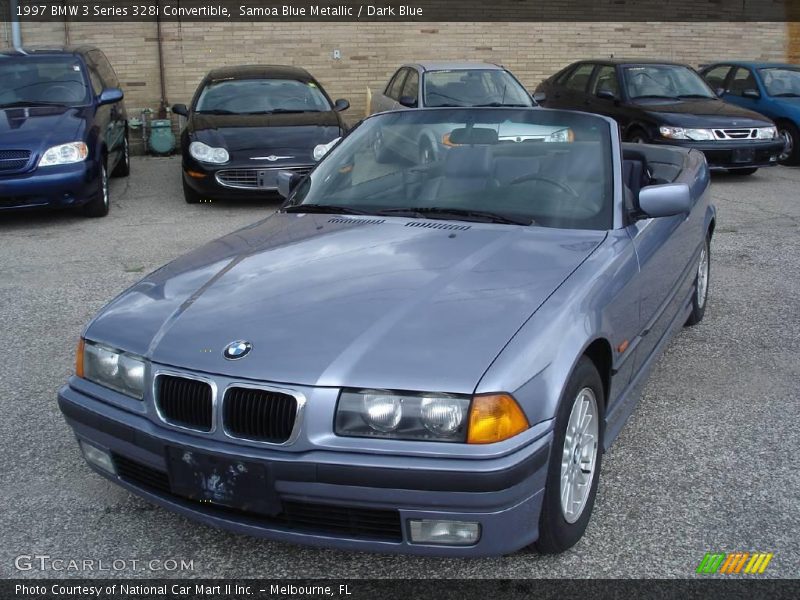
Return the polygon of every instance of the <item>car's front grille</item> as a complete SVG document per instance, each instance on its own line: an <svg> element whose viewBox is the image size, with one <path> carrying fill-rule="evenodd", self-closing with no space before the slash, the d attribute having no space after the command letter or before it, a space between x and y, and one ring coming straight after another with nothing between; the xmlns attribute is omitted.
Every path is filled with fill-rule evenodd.
<svg viewBox="0 0 800 600"><path fill-rule="evenodd" d="M285 499L281 499L282 511L278 515L271 517L196 501L176 496L171 492L167 473L114 453L113 460L118 474L121 479L167 498L174 498L190 504L194 510L200 511L206 514L223 516L227 518L233 516L242 518L251 524L276 527L313 533L326 533L350 537L365 538L396 542L402 542L402 531L399 511L311 503Z"/></svg>
<svg viewBox="0 0 800 600"><path fill-rule="evenodd" d="M213 419L213 404L212 389L209 383L193 379L162 374L157 376L156 396L155 401L159 413L164 420L171 424L200 431L208 432L212 429Z"/></svg>
<svg viewBox="0 0 800 600"><path fill-rule="evenodd" d="M15 171L22 169L27 165L30 159L31 152L27 150L0 150L0 172Z"/></svg>
<svg viewBox="0 0 800 600"><path fill-rule="evenodd" d="M291 395L270 390L237 387L227 389L223 402L223 423L228 434L238 438L274 443L284 443L289 439L294 427L298 406L297 399Z"/></svg>
<svg viewBox="0 0 800 600"><path fill-rule="evenodd" d="M739 128L735 129L713 129L716 139L723 140L750 139L756 139L758 132L756 128Z"/></svg>
<svg viewBox="0 0 800 600"><path fill-rule="evenodd" d="M310 166L305 166L295 167L286 167L250 168L239 168L223 169L217 172L215 176L218 183L222 186L241 189L275 189L277 185L277 173L281 170L288 170L300 174L307 174L314 167Z"/></svg>

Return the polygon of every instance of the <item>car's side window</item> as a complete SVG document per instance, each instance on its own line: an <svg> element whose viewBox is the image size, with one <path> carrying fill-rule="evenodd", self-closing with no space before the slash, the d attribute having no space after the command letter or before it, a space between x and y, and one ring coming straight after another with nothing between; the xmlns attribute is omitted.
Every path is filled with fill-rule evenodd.
<svg viewBox="0 0 800 600"><path fill-rule="evenodd" d="M397 72L388 86L385 92L386 96L395 100L399 99L401 90L405 80L407 69L403 68L397 71Z"/></svg>
<svg viewBox="0 0 800 600"><path fill-rule="evenodd" d="M758 87L752 72L748 69L742 67L738 67L731 80L727 92L733 95L740 96L744 96L744 91L757 91Z"/></svg>
<svg viewBox="0 0 800 600"><path fill-rule="evenodd" d="M418 98L419 90L419 75L417 71L412 69L413 70L409 70L403 86L401 96L407 96L416 100Z"/></svg>
<svg viewBox="0 0 800 600"><path fill-rule="evenodd" d="M584 63L577 67L564 82L564 86L568 89L574 91L584 92L586 89L592 74L595 65L590 63Z"/></svg>
<svg viewBox="0 0 800 600"><path fill-rule="evenodd" d="M598 70L591 91L592 95L596 95L600 92L609 92L614 94L614 96L619 97L619 85L615 67L610 65L603 65L598 67Z"/></svg>
<svg viewBox="0 0 800 600"><path fill-rule="evenodd" d="M724 88L725 82L731 68L729 65L722 65L714 68L705 73L704 77L708 84L715 90Z"/></svg>

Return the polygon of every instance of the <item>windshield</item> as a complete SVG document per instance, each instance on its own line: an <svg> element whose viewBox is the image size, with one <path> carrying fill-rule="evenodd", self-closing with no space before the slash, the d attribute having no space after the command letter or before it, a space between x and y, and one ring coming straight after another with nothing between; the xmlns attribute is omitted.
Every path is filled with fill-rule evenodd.
<svg viewBox="0 0 800 600"><path fill-rule="evenodd" d="M27 56L8 56L0 55L0 107L49 105L68 106L76 106L88 104L91 97L80 61L74 56L51 56L47 57Z"/></svg>
<svg viewBox="0 0 800 600"><path fill-rule="evenodd" d="M309 112L330 111L331 107L327 98L315 83L295 80L281 79L227 79L209 82L202 90L196 104L195 111L205 113L234 114L249 114L291 112Z"/></svg>
<svg viewBox="0 0 800 600"><path fill-rule="evenodd" d="M768 94L771 96L784 97L800 97L800 69L784 68L766 68L759 70Z"/></svg>
<svg viewBox="0 0 800 600"><path fill-rule="evenodd" d="M498 105L509 106L533 106L532 100L525 90L507 71L496 69L476 69L474 70L461 70L429 71L424 74L424 103L426 107L459 106L465 107Z"/></svg>
<svg viewBox="0 0 800 600"><path fill-rule="evenodd" d="M416 218L459 220L576 229L606 230L612 227L613 202L611 133L608 123L595 115L540 109L427 109L386 113L368 118L340 143L296 189L284 210L292 212L327 212L345 214L395 215Z"/></svg>
<svg viewBox="0 0 800 600"><path fill-rule="evenodd" d="M637 65L623 68L626 90L629 97L633 100L640 98L667 98L671 99L690 98L716 98L715 94L699 75L688 67L677 65Z"/></svg>

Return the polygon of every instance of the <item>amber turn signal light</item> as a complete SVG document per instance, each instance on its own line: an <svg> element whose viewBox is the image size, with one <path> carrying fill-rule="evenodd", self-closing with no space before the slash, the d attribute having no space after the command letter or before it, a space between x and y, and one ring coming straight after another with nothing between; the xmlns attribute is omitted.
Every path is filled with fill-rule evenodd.
<svg viewBox="0 0 800 600"><path fill-rule="evenodd" d="M186 170L186 174L191 177L197 179L201 179L206 177L207 175L204 173L196 171L190 170Z"/></svg>
<svg viewBox="0 0 800 600"><path fill-rule="evenodd" d="M467 442L471 444L484 444L502 441L516 435L529 428L528 420L514 398L507 394L488 394L474 397L471 406Z"/></svg>
<svg viewBox="0 0 800 600"><path fill-rule="evenodd" d="M78 377L84 377L84 360L85 340L82 338L80 338L77 346L76 355L76 363L75 372Z"/></svg>

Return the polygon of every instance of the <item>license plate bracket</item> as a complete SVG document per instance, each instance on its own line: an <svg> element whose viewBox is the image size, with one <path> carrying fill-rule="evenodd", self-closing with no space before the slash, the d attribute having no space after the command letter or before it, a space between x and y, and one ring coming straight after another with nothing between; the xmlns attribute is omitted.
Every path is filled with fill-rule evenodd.
<svg viewBox="0 0 800 600"><path fill-rule="evenodd" d="M732 162L737 163L750 163L754 161L755 157L755 150L751 148L737 148L732 151Z"/></svg>
<svg viewBox="0 0 800 600"><path fill-rule="evenodd" d="M280 500L276 492L271 469L266 465L227 457L223 457L180 448L170 447L166 450L171 491L176 495L200 502L270 516L277 515L281 510Z"/></svg>
<svg viewBox="0 0 800 600"><path fill-rule="evenodd" d="M277 175L275 169L259 169L257 172L257 186L261 189L275 189L277 185L276 180Z"/></svg>

